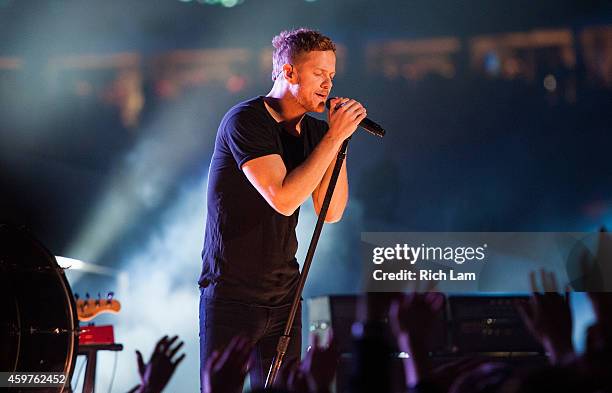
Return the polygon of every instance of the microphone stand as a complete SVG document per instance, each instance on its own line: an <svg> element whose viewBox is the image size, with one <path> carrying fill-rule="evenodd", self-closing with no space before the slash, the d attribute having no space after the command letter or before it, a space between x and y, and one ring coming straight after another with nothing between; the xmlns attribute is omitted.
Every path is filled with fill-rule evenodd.
<svg viewBox="0 0 612 393"><path fill-rule="evenodd" d="M300 304L300 300L314 254L331 200L343 162L345 158L350 136L343 143L338 153L336 160L326 193L311 240L302 270L288 319L285 326L284 332L279 339L276 350L276 354L270 367L265 386L267 388L271 387L275 381L287 351L291 337L291 329Z"/></svg>

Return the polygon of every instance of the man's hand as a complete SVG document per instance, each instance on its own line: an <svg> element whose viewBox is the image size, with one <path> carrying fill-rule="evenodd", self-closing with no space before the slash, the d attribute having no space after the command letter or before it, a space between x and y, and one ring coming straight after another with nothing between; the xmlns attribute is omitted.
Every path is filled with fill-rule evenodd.
<svg viewBox="0 0 612 393"><path fill-rule="evenodd" d="M139 373L141 380L141 384L139 392L144 393L158 393L162 391L172 376L177 367L184 358L185 354L180 355L176 360L171 360L183 345L182 341L173 348L173 344L177 341L178 335L168 340L168 336L164 336L158 341L154 350L148 363L144 363L142 355L137 349L136 353Z"/></svg>
<svg viewBox="0 0 612 393"><path fill-rule="evenodd" d="M553 364L558 364L573 357L574 351L572 340L572 317L569 302L569 292L564 296L558 293L556 278L553 272L540 271L543 293L540 292L536 279L535 271L530 273L530 279L533 294L527 303L518 303L518 311L527 327L550 355L550 359Z"/></svg>
<svg viewBox="0 0 612 393"><path fill-rule="evenodd" d="M366 117L367 113L364 107L356 101L345 98L333 98L330 102L330 108L328 114L329 129L326 136L332 140L341 143L351 136L356 129L359 123ZM348 182L346 166L346 161L344 161L341 167L335 189L325 218L325 222L338 222L341 218L348 200ZM325 198L333 170L335 166L336 160L332 159L321 181L313 191L312 196L315 212L319 215Z"/></svg>
<svg viewBox="0 0 612 393"><path fill-rule="evenodd" d="M229 344L222 352L214 351L207 360L204 367L204 384L203 389L204 393L238 393L242 391L246 374L248 370L249 357L252 349L252 345L248 339L244 337L237 336L232 339Z"/></svg>
<svg viewBox="0 0 612 393"><path fill-rule="evenodd" d="M367 117L367 111L360 103L352 99L344 98L333 98L330 102L330 109L328 114L329 132L343 141L351 136L357 128L360 122Z"/></svg>

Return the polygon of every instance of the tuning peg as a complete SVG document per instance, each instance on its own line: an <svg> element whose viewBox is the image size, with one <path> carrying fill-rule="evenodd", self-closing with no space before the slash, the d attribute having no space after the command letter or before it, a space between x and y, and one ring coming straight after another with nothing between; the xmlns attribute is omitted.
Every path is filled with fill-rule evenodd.
<svg viewBox="0 0 612 393"><path fill-rule="evenodd" d="M74 296L76 300L79 300L79 296L80 297L78 293L75 293Z"/></svg>
<svg viewBox="0 0 612 393"><path fill-rule="evenodd" d="M101 299L101 295L99 291L98 294L98 299Z"/></svg>
<svg viewBox="0 0 612 393"><path fill-rule="evenodd" d="M112 300L114 297L114 292L110 291L112 292L108 292L107 297L108 300Z"/></svg>
<svg viewBox="0 0 612 393"><path fill-rule="evenodd" d="M87 292L85 296L88 301L90 298L90 294Z"/></svg>

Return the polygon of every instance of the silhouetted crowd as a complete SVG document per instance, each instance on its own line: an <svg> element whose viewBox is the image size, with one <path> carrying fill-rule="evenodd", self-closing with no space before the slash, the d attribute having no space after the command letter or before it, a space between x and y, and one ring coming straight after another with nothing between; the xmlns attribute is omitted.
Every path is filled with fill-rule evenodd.
<svg viewBox="0 0 612 393"><path fill-rule="evenodd" d="M357 317L352 329L353 338L352 367L350 393L385 393L398 391L391 383L391 362L395 356L385 333L390 325L397 349L401 351L405 386L401 391L415 393L466 393L606 392L612 392L612 292L587 292L595 315L595 322L587 329L586 348L583 354L577 354L572 341L572 311L570 305L571 288L559 288L554 274L543 270L530 276L532 291L528 301L515 303L517 310L527 328L542 346L547 360L546 364L527 366L481 356L466 356L436 367L432 365L432 343L431 336L445 303L445 296L438 292L400 294L394 293L370 293L363 296L358 306ZM255 387L251 392L290 393L329 393L339 364L340 356L334 335L330 332L327 344L323 345L317 335L312 334L310 344L302 360L283 364L272 388ZM248 369L252 346L246 337L235 337L228 346L215 351L203 368L204 384L201 388L204 393L233 393L242 391ZM165 336L157 344L149 362L145 363L138 351L137 356L141 383L130 392L162 392L184 355L176 356L183 343L175 344L178 337L169 338ZM595 260L600 266L612 265L612 247L609 241L602 241L607 233L602 229L597 253L594 257L583 256L583 269Z"/></svg>

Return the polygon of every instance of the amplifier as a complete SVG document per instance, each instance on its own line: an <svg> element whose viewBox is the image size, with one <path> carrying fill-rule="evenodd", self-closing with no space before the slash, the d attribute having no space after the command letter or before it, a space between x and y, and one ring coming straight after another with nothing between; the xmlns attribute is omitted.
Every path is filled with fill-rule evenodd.
<svg viewBox="0 0 612 393"><path fill-rule="evenodd" d="M515 303L527 301L528 296L492 296L486 295L452 296L446 298L444 311L440 316L440 321L432 331L430 338L433 355L446 356L460 354L506 352L542 353L543 349L525 327L515 307ZM351 353L351 327L356 318L357 295L331 295L307 299L309 330L320 335L325 343L329 328L333 329L339 350L343 353ZM387 333L391 338L390 327Z"/></svg>
<svg viewBox="0 0 612 393"><path fill-rule="evenodd" d="M505 352L528 352L541 353L543 350L524 325L516 309L516 302L524 302L528 300L528 296L449 296L450 334L451 352L460 353Z"/></svg>
<svg viewBox="0 0 612 393"><path fill-rule="evenodd" d="M515 308L515 303L528 300L527 296L473 296L447 296L444 311L440 316L440 321L430 334L432 353L431 365L435 367L454 361L465 355L476 355L494 360L530 367L545 365L546 361L541 347L525 328ZM325 343L330 330L333 329L335 339L341 353L341 357L332 391L339 393L349 391L352 366L352 336L351 327L356 318L358 295L331 295L307 299L309 330L318 334ZM389 355L390 359L389 381L392 391L404 391L404 378L401 359L404 355L395 348ZM387 333L389 343L394 343L389 326Z"/></svg>
<svg viewBox="0 0 612 393"><path fill-rule="evenodd" d="M317 333L322 338L322 342L326 342L329 328L333 329L334 335L338 348L341 353L350 353L352 349L352 335L351 328L356 319L356 308L359 295L332 295L330 296L324 296L307 299L308 311L309 331ZM432 351L436 353L442 353L447 352L448 344L446 322L446 310L440 316L439 322L435 324L430 337ZM387 328L385 334L388 338L388 341L397 353L399 351L395 345L390 326L386 324ZM385 318L384 322L388 322Z"/></svg>

